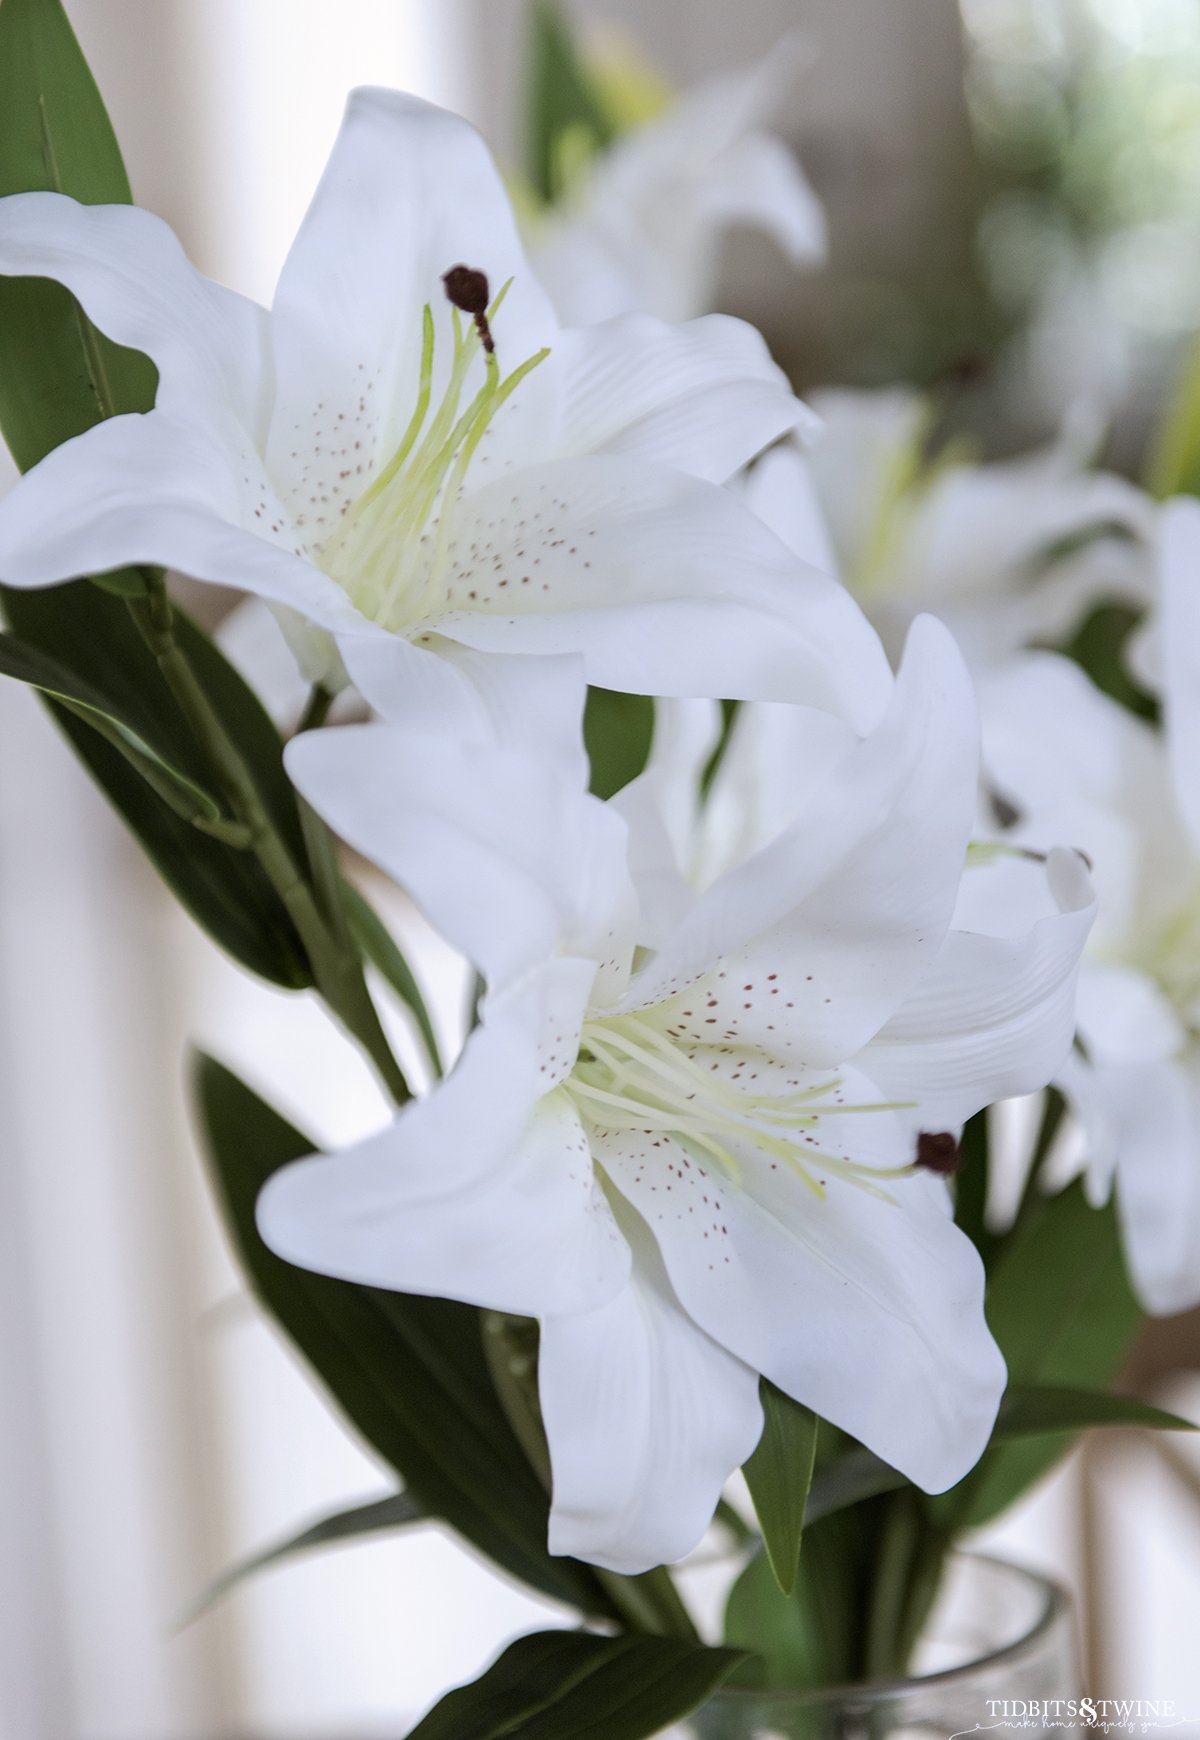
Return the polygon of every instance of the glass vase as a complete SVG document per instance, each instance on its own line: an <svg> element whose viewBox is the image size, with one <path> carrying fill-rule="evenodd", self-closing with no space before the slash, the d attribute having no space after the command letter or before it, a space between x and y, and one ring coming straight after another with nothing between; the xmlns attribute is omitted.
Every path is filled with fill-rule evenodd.
<svg viewBox="0 0 1200 1740"><path fill-rule="evenodd" d="M1028 1740L1072 1726L1069 1702L1079 1698L1072 1612L1066 1593L1042 1576L1001 1561L977 1555L960 1555L951 1561L943 1589L918 1650L911 1678L800 1692L727 1690L717 1695L684 1724L668 1730L661 1740L902 1740L947 1740L987 1728L1001 1737L1009 1727Z"/></svg>

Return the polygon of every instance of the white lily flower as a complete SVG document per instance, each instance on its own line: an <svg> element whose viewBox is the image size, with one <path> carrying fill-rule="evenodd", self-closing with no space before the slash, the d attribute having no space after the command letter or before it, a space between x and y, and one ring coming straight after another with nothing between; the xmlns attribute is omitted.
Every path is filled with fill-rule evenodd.
<svg viewBox="0 0 1200 1740"><path fill-rule="evenodd" d="M1026 1091L1048 1079L1071 1042L1070 980L1091 914L1086 880L1070 854L1053 866L1063 911L1014 945L949 932L975 802L978 748L973 700L959 654L938 623L918 623L885 719L865 739L844 728L818 743L788 827L698 894L685 886L643 785L620 806L590 799L568 754L528 759L511 713L490 744L388 725L306 734L288 746L288 768L301 791L345 838L397 879L490 983L482 1019L450 1077L378 1135L338 1158L311 1157L276 1174L259 1201L262 1235L282 1257L323 1272L536 1317L541 1323L540 1394L554 1472L550 1548L630 1573L682 1556L704 1532L726 1477L751 1453L761 1430L758 1373L864 1442L929 1491L947 1488L973 1464L987 1441L1005 1376L983 1318L983 1266L951 1218L945 1181L913 1163L941 1159L960 1120L999 1093Z"/></svg>
<svg viewBox="0 0 1200 1740"><path fill-rule="evenodd" d="M160 372L154 412L111 418L47 455L0 504L0 579L12 586L40 586L133 563L157 563L258 595L282 610L313 681L342 682L341 659L368 698L385 711L399 690L472 707L459 653L583 651L590 679L606 687L653 693L780 693L807 671L816 699L868 722L887 698L884 660L867 628L824 577L808 575L721 484L804 414L752 328L720 316L671 329L644 315L589 330L561 329L523 256L506 194L481 138L461 119L396 92L356 91L327 169L286 263L270 313L196 274L161 221L132 207L86 207L51 193L19 194L0 202L0 272L57 277L112 339L148 353Z"/></svg>
<svg viewBox="0 0 1200 1740"><path fill-rule="evenodd" d="M563 319L584 324L639 310L670 320L687 320L712 308L722 237L734 225L769 233L794 266L814 265L826 257L826 230L823 209L790 148L765 128L793 93L810 56L798 37L786 37L754 66L704 81L686 92L660 116L618 138L606 152L584 168L557 207L529 217L526 233L535 268Z"/></svg>
<svg viewBox="0 0 1200 1740"><path fill-rule="evenodd" d="M751 505L796 552L840 575L879 631L890 653L897 654L915 614L928 610L948 622L974 671L990 667L1032 642L1062 639L1096 604L1118 600L1148 605L1152 592L1153 504L1134 486L1116 475L1087 470L1083 443L1069 425L1056 443L1016 460L971 464L952 447L930 464L923 455L931 415L925 399L906 388L878 392L822 391L811 397L824 428L803 452L790 444L774 450L751 472L746 488Z"/></svg>
<svg viewBox="0 0 1200 1740"><path fill-rule="evenodd" d="M1058 1081L1084 1126L1088 1195L1099 1204L1113 1189L1131 1276L1142 1303L1153 1313L1172 1313L1200 1303L1200 778L1200 687L1195 657L1200 631L1200 506L1188 501L1165 510L1161 538L1165 737L1096 689L1078 667L1049 653L1026 654L982 688L987 776L993 790L1016 818L1004 838L1037 847L1062 838L1086 852L1094 868L1100 915L1079 973L1078 1009L1080 1043Z"/></svg>

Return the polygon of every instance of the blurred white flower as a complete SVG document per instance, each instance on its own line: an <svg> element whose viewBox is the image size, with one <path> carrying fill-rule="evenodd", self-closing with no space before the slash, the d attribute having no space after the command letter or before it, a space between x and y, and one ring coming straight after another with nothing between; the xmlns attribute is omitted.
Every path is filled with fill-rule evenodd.
<svg viewBox="0 0 1200 1740"><path fill-rule="evenodd" d="M355 92L323 180L285 265L271 314L197 275L164 224L133 207L87 207L45 192L0 201L0 271L58 277L110 337L150 354L160 373L154 412L112 418L51 453L0 502L0 577L11 586L39 586L132 563L159 563L263 597L282 610L312 680L344 681L340 661L377 706L418 685L435 705L474 706L461 652L585 651L589 678L606 687L656 693L788 694L799 666L821 699L868 723L886 697L886 665L865 623L824 577L807 574L721 484L804 415L753 329L719 316L672 329L643 314L588 330L562 330L523 257L507 197L481 138L461 119L395 92Z"/></svg>
<svg viewBox="0 0 1200 1740"><path fill-rule="evenodd" d="M1160 559L1165 735L1099 692L1077 666L1052 654L1030 653L995 675L981 689L987 779L1016 819L1004 837L1036 848L1062 838L1087 853L1094 869L1100 914L1079 975L1079 1043L1059 1081L1081 1120L1087 1145L1087 1184L1093 1201L1104 1201L1113 1187L1132 1279L1145 1307L1160 1314L1200 1304L1200 647L1200 503L1172 503L1163 513ZM1000 864L979 877L1009 874Z"/></svg>
<svg viewBox="0 0 1200 1740"><path fill-rule="evenodd" d="M335 1159L314 1157L279 1172L259 1200L262 1235L286 1259L362 1282L468 1300L541 1320L540 1392L553 1469L552 1548L630 1573L683 1555L703 1533L727 1475L751 1453L761 1428L758 1373L864 1442L929 1491L957 1481L984 1448L1004 1383L1003 1364L983 1322L983 1266L951 1218L944 1179L959 1122L999 1092L1030 1090L1057 1069L1073 1032L1070 985L1092 909L1080 861L1067 853L1051 867L1062 909L1016 942L950 931L978 784L976 721L969 680L948 634L928 618L916 625L885 719L866 737L801 709L802 773L785 827L698 893L686 883L662 825L661 765L608 806L584 795L581 769L566 743L564 694L540 713L559 722L535 762L517 750L532 737L514 703L487 744L425 734L424 722L306 734L288 747L288 771L329 823L401 883L489 981L482 1021L449 1078L377 1136ZM515 694L528 702L549 672L544 660Z"/></svg>
<svg viewBox="0 0 1200 1740"><path fill-rule="evenodd" d="M771 234L793 265L811 265L824 259L826 240L823 210L788 146L765 128L794 94L809 57L798 38L786 37L755 66L703 82L682 95L663 115L624 135L581 170L563 200L550 211L530 214L526 232L535 268L563 320L585 323L632 311L646 311L670 320L683 320L711 309L723 236L733 226L751 227Z"/></svg>
<svg viewBox="0 0 1200 1740"><path fill-rule="evenodd" d="M905 388L876 392L822 391L811 400L825 427L804 453L790 443L774 450L750 473L746 494L756 510L799 554L820 562L823 538L827 555L895 655L916 612L933 611L951 627L972 669L981 670L1034 641L1061 639L1097 603L1116 600L1145 604L1150 600L1153 505L1134 485L1112 474L1088 471L1085 444L1069 423L1057 442L1031 455L999 463L971 464L952 447L931 462L924 456L931 411L921 396Z"/></svg>

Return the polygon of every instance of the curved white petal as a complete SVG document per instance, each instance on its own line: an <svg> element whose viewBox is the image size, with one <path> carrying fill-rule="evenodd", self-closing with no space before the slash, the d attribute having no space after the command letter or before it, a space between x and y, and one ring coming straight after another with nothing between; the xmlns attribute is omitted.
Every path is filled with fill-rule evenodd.
<svg viewBox="0 0 1200 1740"><path fill-rule="evenodd" d="M74 293L95 325L115 342L149 355L159 370L158 406L198 420L210 404L232 414L254 440L262 436L270 403L267 316L256 304L203 277L190 263L169 226L148 212L125 205L86 206L56 193L30 191L0 201L0 273L53 278Z"/></svg>
<svg viewBox="0 0 1200 1740"><path fill-rule="evenodd" d="M1180 1312L1200 1304L1200 1066L1192 1055L1180 1060L1096 1068L1096 1085L1115 1134L1118 1216L1135 1291L1147 1310L1158 1316Z"/></svg>
<svg viewBox="0 0 1200 1740"><path fill-rule="evenodd" d="M796 554L822 571L834 575L838 574L838 559L814 480L809 456L794 443L785 441L763 454L747 474L743 488L746 501L767 526ZM818 431L815 442L822 438Z"/></svg>
<svg viewBox="0 0 1200 1740"><path fill-rule="evenodd" d="M838 1066L865 1044L902 1002L938 950L950 921L975 804L978 752L970 681L948 632L931 617L916 622L889 711L872 736L834 756L812 794L784 834L704 892L656 958L631 985L629 1004L644 1007L679 993L671 1007L671 1028L684 1040L700 1044L717 1035L813 1066Z"/></svg>
<svg viewBox="0 0 1200 1740"><path fill-rule="evenodd" d="M201 426L155 411L145 415L113 417L55 449L27 473L0 502L0 580L13 587L36 588L141 562L173 568L199 580L232 586L293 608L323 628L366 634L374 632L335 583L296 553L290 523L251 451L225 447Z"/></svg>
<svg viewBox="0 0 1200 1740"><path fill-rule="evenodd" d="M723 483L783 433L812 423L811 413L795 399L782 371L774 364L759 333L745 322L716 315L673 326L647 315L629 315L593 326L563 332L558 346L564 373L563 420L558 449L564 457L595 452L617 453L680 470Z"/></svg>
<svg viewBox="0 0 1200 1740"><path fill-rule="evenodd" d="M1137 1065L1163 1061L1182 1052L1187 1046L1187 1033L1181 1018L1160 986L1146 973L1120 963L1088 959L1080 971L1077 1000L1078 1026L1089 1057L1099 1064L1109 1063Z"/></svg>
<svg viewBox="0 0 1200 1740"><path fill-rule="evenodd" d="M1073 852L1055 851L1046 869L1059 910L1019 937L993 936L951 930L935 962L914 992L859 1057L861 1065L893 1099L917 1102L913 1115L927 1129L956 1128L978 1109L999 1099L1033 1092L1051 1081L1070 1049L1075 1030L1075 987L1080 957L1095 913L1095 897L1081 859Z"/></svg>
<svg viewBox="0 0 1200 1740"><path fill-rule="evenodd" d="M1200 848L1200 502L1182 498L1167 503L1161 512L1159 543L1159 607L1161 626L1162 688L1167 749L1176 799L1194 845Z"/></svg>
<svg viewBox="0 0 1200 1740"><path fill-rule="evenodd" d="M814 265L826 258L828 239L824 208L802 171L793 151L779 138L763 132L750 132L738 140L718 159L704 185L701 208L717 222L758 228L772 237L794 265Z"/></svg>
<svg viewBox="0 0 1200 1740"><path fill-rule="evenodd" d="M819 1201L788 1166L748 1154L741 1188L666 1145L656 1151L611 1134L592 1142L605 1171L651 1227L678 1298L691 1317L725 1348L823 1417L852 1434L927 1491L943 1491L972 1467L988 1440L1005 1379L1003 1363L983 1316L983 1268L973 1244L953 1225L943 1182L920 1175L889 1183L890 1201L830 1175Z"/></svg>
<svg viewBox="0 0 1200 1740"><path fill-rule="evenodd" d="M498 987L564 949L608 962L607 935L629 923L632 895L625 866L625 829L618 816L565 780L554 765L469 739L461 742L439 733L436 718L427 732L376 725L305 733L287 746L286 766L298 789L339 834L407 889L433 924ZM626 966L631 942L623 940Z"/></svg>
<svg viewBox="0 0 1200 1740"><path fill-rule="evenodd" d="M728 1477L752 1453L763 1427L757 1373L708 1337L680 1307L655 1246L642 1224L621 1204L617 1217L635 1252L633 1272L623 1290L597 1310L542 1321L539 1357L539 1389L553 1472L549 1549L629 1575L683 1558L703 1536Z"/></svg>
<svg viewBox="0 0 1200 1740"><path fill-rule="evenodd" d="M877 638L845 590L792 557L731 492L671 471L610 455L534 466L472 492L457 510L453 564L464 572L450 587L449 614L431 624L439 633L484 651L582 652L590 682L628 692L802 701L843 714L859 728L875 724L890 691L891 675Z"/></svg>
<svg viewBox="0 0 1200 1740"><path fill-rule="evenodd" d="M416 404L422 343L422 307L430 304L436 327L433 404L439 403L451 355L451 314L440 276L457 263L485 271L493 297L511 277L513 282L495 326L496 353L505 374L557 337L557 321L526 263L500 177L479 134L463 119L402 93L370 88L353 91L328 165L285 263L272 310L272 338L278 385L267 451L273 475L288 480L294 500L316 535L335 524L338 504L360 492L366 475L395 448ZM555 380L541 367L507 406L508 418L543 417Z"/></svg>
<svg viewBox="0 0 1200 1740"><path fill-rule="evenodd" d="M525 1315L592 1310L618 1294L629 1272L630 1253L595 1179L587 1140L569 1102L557 1093L541 1099L540 1051L546 999L562 988L534 985L476 1029L452 1075L380 1133L341 1155L301 1159L273 1175L258 1198L257 1219L262 1238L276 1254L304 1268L398 1291L450 1298ZM580 1007L587 990L575 963L563 962L545 977L573 977Z"/></svg>
<svg viewBox="0 0 1200 1740"><path fill-rule="evenodd" d="M278 616L278 610L259 598L246 597L220 621L215 638L225 656L249 683L283 735L290 735L302 715L311 691Z"/></svg>
<svg viewBox="0 0 1200 1740"><path fill-rule="evenodd" d="M702 887L779 838L802 815L837 765L853 747L854 736L844 721L817 709L780 703L748 703L738 711L720 762L709 787L701 823L703 843L698 880ZM906 678L905 693L912 693Z"/></svg>

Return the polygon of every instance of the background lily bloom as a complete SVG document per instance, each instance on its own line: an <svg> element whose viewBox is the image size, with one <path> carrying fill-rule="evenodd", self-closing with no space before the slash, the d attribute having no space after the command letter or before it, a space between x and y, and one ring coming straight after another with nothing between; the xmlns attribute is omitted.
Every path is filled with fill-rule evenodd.
<svg viewBox="0 0 1200 1740"><path fill-rule="evenodd" d="M885 717L870 735L812 744L806 789L785 830L698 894L672 871L646 787L618 806L588 798L562 755L533 761L512 749L511 724L488 745L381 725L305 734L288 748L289 771L308 799L349 841L398 879L489 980L483 1018L450 1077L388 1128L343 1156L305 1160L274 1176L259 1202L262 1236L291 1262L378 1285L459 1298L541 1320L540 1392L554 1475L551 1548L629 1572L682 1556L702 1534L726 1479L760 1434L759 1373L869 1445L929 1491L956 1482L984 1448L1004 1384L1003 1364L983 1321L980 1259L952 1222L944 1180L914 1169L919 1132L944 1133L996 1095L1044 1083L1071 1042L1071 980L1092 912L1086 878L1071 854L1053 866L1062 910L1013 947L949 931L976 799L977 740L969 682L948 634L930 619L918 624Z"/></svg>
<svg viewBox="0 0 1200 1740"><path fill-rule="evenodd" d="M1013 822L1003 838L1035 846L1063 837L1089 855L1099 895L1099 917L1080 970L1078 997L1079 1043L1057 1080L1084 1125L1088 1192L1098 1204L1114 1189L1131 1277L1146 1309L1174 1313L1200 1303L1200 1019L1200 780L1197 776L1200 718L1195 662L1200 624L1200 511L1193 502L1172 502L1159 514L1157 564L1160 595L1152 631L1166 727L1162 734L1099 691L1077 666L1050 653L1029 653L994 675L982 688L986 779Z"/></svg>
<svg viewBox="0 0 1200 1740"><path fill-rule="evenodd" d="M12 586L39 586L132 563L158 563L259 595L284 610L310 679L338 686L342 665L377 706L415 686L473 704L455 652L583 651L590 680L611 688L654 693L776 694L806 671L814 699L869 722L886 695L885 663L865 624L834 585L802 568L720 484L805 414L752 328L720 316L675 329L643 316L589 330L562 330L523 257L507 198L485 145L465 121L398 93L366 89L353 95L327 170L288 258L270 314L196 274L163 224L133 207L84 207L53 193L19 194L0 203L0 271L61 279L106 334L152 356L160 375L154 412L112 418L51 453L0 503L0 579Z"/></svg>
<svg viewBox="0 0 1200 1740"><path fill-rule="evenodd" d="M646 311L674 321L705 313L713 303L722 237L734 225L769 233L793 265L813 265L825 258L826 230L823 209L788 145L768 129L796 89L810 56L799 37L786 37L755 65L698 84L580 168L549 213L531 215L526 231L535 267L564 321L593 322L631 311Z"/></svg>
<svg viewBox="0 0 1200 1740"><path fill-rule="evenodd" d="M1117 475L1089 470L1082 434L1067 425L1057 441L1036 452L1003 462L974 463L952 443L930 460L926 452L933 411L923 396L905 388L877 392L821 391L811 398L824 426L802 451L788 443L766 455L747 480L750 503L796 552L842 577L895 656L916 613L932 611L950 625L973 671L980 671L1032 642L1062 639L1096 604L1121 599L1144 606L1152 596L1153 503L1133 485Z"/></svg>

